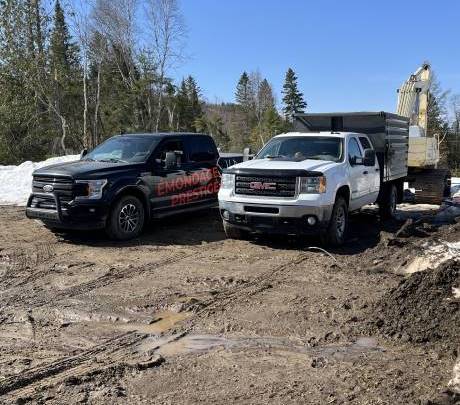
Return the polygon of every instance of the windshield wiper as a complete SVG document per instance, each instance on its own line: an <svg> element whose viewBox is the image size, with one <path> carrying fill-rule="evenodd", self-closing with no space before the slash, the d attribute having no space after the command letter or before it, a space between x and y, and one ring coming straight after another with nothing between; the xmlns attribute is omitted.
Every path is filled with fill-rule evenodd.
<svg viewBox="0 0 460 405"><path fill-rule="evenodd" d="M278 158L282 158L286 156L283 155L267 155L263 158L271 159Z"/></svg>
<svg viewBox="0 0 460 405"><path fill-rule="evenodd" d="M107 159L102 159L98 161L102 162L106 162L121 163L128 163L127 161L120 159L114 158L111 158Z"/></svg>

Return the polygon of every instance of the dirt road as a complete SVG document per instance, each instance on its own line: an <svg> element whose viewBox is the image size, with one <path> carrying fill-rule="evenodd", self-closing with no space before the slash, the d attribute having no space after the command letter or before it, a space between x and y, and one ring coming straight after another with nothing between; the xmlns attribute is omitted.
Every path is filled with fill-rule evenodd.
<svg viewBox="0 0 460 405"><path fill-rule="evenodd" d="M99 234L55 235L37 223L26 219L21 208L0 207L0 400L6 403L177 404L207 403L340 404L427 404L447 386L458 351L458 301L445 295L457 281L458 271L452 267L451 276L437 286L439 302L446 316L429 327L437 332L422 338L425 315L414 312L418 330L406 327L404 322L413 307L426 304L413 292L430 280L397 275L435 241L454 242L460 240L460 225L435 229L432 225L412 226L395 236L402 222L381 224L372 212L353 216L353 233L345 247L328 253L308 247L317 246L316 240L277 239L226 240L216 211L152 224L142 237L129 243L111 243ZM408 295L412 304L397 316L395 310L401 306L400 291Z"/></svg>

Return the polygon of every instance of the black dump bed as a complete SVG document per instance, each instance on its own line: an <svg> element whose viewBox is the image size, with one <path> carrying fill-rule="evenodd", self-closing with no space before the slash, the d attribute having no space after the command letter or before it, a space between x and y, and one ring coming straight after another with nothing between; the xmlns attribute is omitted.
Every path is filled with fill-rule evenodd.
<svg viewBox="0 0 460 405"><path fill-rule="evenodd" d="M352 112L342 113L315 113L303 114L305 113L294 114L294 127L296 131L305 132L331 131L336 132L340 131L362 133L367 134L373 143L381 169L382 181L387 181L405 177L407 173L408 145L409 119L392 113L384 112Z"/></svg>

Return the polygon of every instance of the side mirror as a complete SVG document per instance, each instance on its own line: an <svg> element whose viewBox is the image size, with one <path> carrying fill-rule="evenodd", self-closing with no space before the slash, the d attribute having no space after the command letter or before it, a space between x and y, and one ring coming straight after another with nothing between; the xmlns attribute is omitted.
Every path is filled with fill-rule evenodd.
<svg viewBox="0 0 460 405"><path fill-rule="evenodd" d="M244 147L243 154L243 160L244 162L252 159L251 154L251 149L250 147L246 147L245 149Z"/></svg>
<svg viewBox="0 0 460 405"><path fill-rule="evenodd" d="M80 154L80 160L87 155L88 151L86 148L82 150Z"/></svg>
<svg viewBox="0 0 460 405"><path fill-rule="evenodd" d="M369 166L371 167L375 165L376 159L376 155L374 150L372 149L365 149L364 153L364 157L363 160L364 166Z"/></svg>
<svg viewBox="0 0 460 405"><path fill-rule="evenodd" d="M360 157L352 156L354 157L350 157L349 160L350 165L353 166L363 165L363 159Z"/></svg>
<svg viewBox="0 0 460 405"><path fill-rule="evenodd" d="M173 169L177 167L177 159L176 154L177 153L169 151L171 152L166 152L164 161L164 165L166 169Z"/></svg>

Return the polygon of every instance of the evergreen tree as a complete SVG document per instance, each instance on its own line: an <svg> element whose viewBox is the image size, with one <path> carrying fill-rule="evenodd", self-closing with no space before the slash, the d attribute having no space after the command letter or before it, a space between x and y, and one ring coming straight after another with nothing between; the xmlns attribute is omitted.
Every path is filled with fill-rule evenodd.
<svg viewBox="0 0 460 405"><path fill-rule="evenodd" d="M259 87L257 97L259 113L262 117L266 111L270 109L274 109L275 105L275 101L273 93L272 88L267 79L263 79Z"/></svg>
<svg viewBox="0 0 460 405"><path fill-rule="evenodd" d="M238 104L245 109L249 108L251 103L250 84L249 75L245 72L243 72L238 82L236 89L235 97L237 104Z"/></svg>
<svg viewBox="0 0 460 405"><path fill-rule="evenodd" d="M189 121L188 112L188 98L187 87L185 79L182 79L181 83L177 89L176 97L177 103L177 113L176 130L181 131L185 131L187 127Z"/></svg>
<svg viewBox="0 0 460 405"><path fill-rule="evenodd" d="M55 4L53 29L51 35L50 52L52 71L55 80L60 81L71 78L69 76L73 73L78 72L79 68L78 47L72 40L65 19L64 12L59 1L57 0Z"/></svg>
<svg viewBox="0 0 460 405"><path fill-rule="evenodd" d="M440 84L434 76L431 84L427 110L427 136L438 136L441 142L440 147L440 167L447 167L449 153L447 140L446 136L449 130L449 126L447 118L446 103L448 92L442 90Z"/></svg>
<svg viewBox="0 0 460 405"><path fill-rule="evenodd" d="M303 94L298 90L297 82L297 78L294 71L290 67L286 74L282 92L284 96L282 100L284 105L283 111L285 116L286 120L291 120L292 114L296 113L303 112L307 105L303 98Z"/></svg>
<svg viewBox="0 0 460 405"><path fill-rule="evenodd" d="M200 100L200 93L201 91L197 84L195 79L191 75L186 79L186 83L188 103L189 113L191 121L189 130L198 131L195 124L196 120L198 120L203 116L202 104Z"/></svg>
<svg viewBox="0 0 460 405"><path fill-rule="evenodd" d="M60 145L63 153L66 153L67 134L74 134L80 132L81 121L80 116L76 116L75 111L76 107L81 109L81 96L80 91L81 69L79 62L78 52L78 48L76 44L72 42L65 19L64 12L60 4L59 0L57 0L55 4L53 27L51 34L50 49L51 83L51 93L47 96L49 108L55 118L57 129L61 131ZM70 127L71 131L66 131Z"/></svg>

